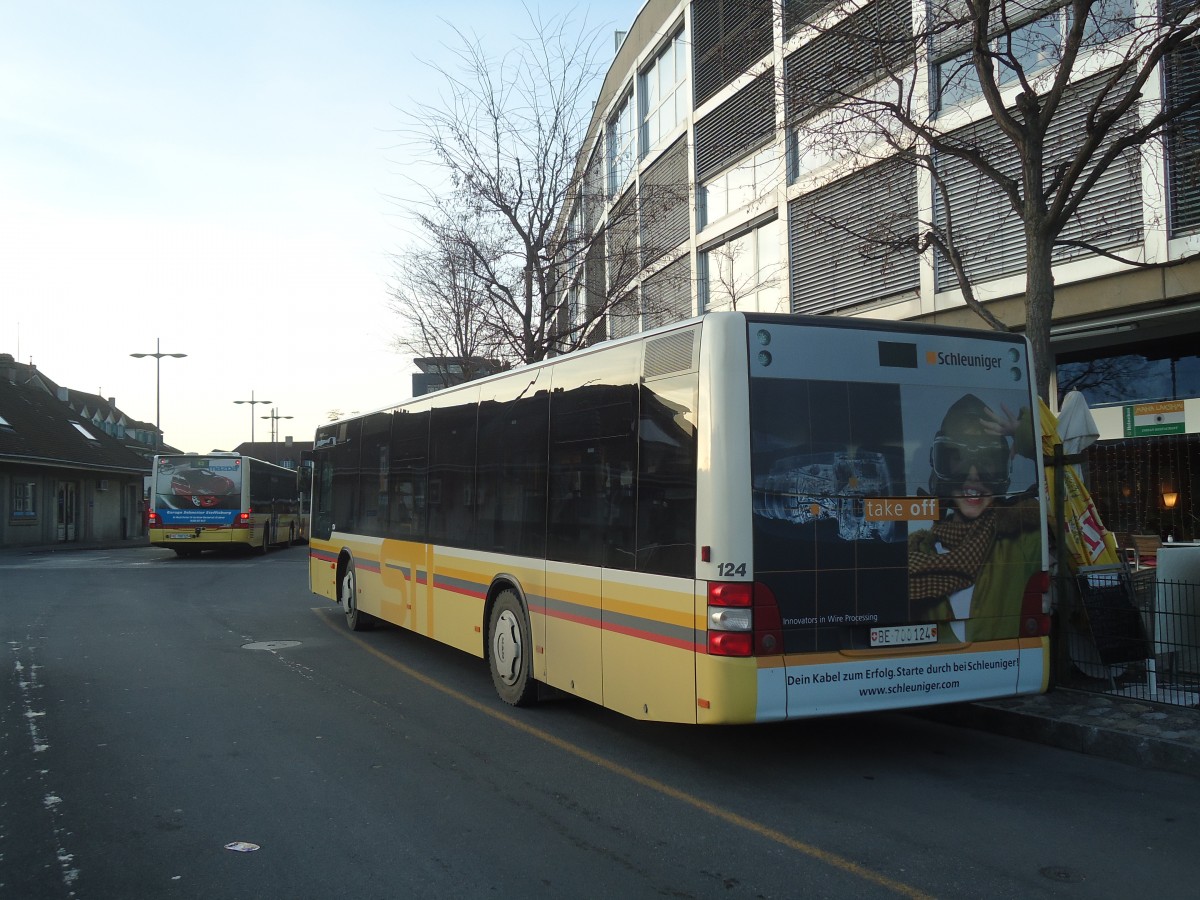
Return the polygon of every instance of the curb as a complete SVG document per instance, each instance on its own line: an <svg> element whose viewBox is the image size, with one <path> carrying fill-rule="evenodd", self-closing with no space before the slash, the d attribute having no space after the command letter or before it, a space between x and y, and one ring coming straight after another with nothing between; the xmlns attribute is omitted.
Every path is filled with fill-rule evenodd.
<svg viewBox="0 0 1200 900"><path fill-rule="evenodd" d="M1115 715L1129 725L1128 729L1074 720L1070 715L1049 715L1030 709L1028 702L1015 709L1008 700L965 704L921 712L935 720L1113 760L1140 767L1194 776L1200 771L1200 745L1195 740L1195 728L1179 731L1143 723L1116 711ZM1101 719L1105 708L1117 710L1106 698L1097 697L1094 712ZM1168 718L1167 713L1156 713L1152 707L1143 704L1130 706L1135 712L1150 709L1148 716ZM1056 689L1058 695L1081 693ZM1070 699L1069 703L1085 703L1089 701ZM1193 709L1179 715L1196 714ZM1196 722L1200 724L1200 715L1194 715ZM1043 700L1053 695L1042 695Z"/></svg>

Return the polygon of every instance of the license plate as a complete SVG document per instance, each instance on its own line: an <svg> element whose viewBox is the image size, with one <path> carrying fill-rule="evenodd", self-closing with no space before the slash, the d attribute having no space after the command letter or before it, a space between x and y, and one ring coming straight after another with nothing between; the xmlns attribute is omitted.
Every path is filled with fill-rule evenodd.
<svg viewBox="0 0 1200 900"><path fill-rule="evenodd" d="M878 627L870 629L870 646L879 647L932 643L936 642L938 638L938 626L934 624L921 624L883 627Z"/></svg>
<svg viewBox="0 0 1200 900"><path fill-rule="evenodd" d="M168 539L190 539L195 537L194 533L170 533L167 535Z"/></svg>

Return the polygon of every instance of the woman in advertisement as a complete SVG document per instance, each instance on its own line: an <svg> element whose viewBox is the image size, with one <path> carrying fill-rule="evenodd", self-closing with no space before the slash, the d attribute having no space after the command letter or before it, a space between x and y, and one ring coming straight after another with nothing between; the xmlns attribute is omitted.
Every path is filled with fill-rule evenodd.
<svg viewBox="0 0 1200 900"><path fill-rule="evenodd" d="M1036 482L1024 491L1009 494L1013 459L1018 456L1033 459L1036 451L1029 408L1023 406L1017 416L1002 404L998 413L973 394L966 394L953 403L944 417L931 449L929 491L940 499L941 515L931 528L913 531L909 535L909 593L914 613L951 626L940 640L980 641L1017 637L1023 592L1028 579L1041 569L1041 524Z"/></svg>

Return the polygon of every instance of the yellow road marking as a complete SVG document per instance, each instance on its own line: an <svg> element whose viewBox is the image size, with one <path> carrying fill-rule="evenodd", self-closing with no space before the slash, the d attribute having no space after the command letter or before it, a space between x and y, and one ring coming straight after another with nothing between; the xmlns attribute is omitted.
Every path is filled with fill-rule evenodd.
<svg viewBox="0 0 1200 900"><path fill-rule="evenodd" d="M495 709L445 685L384 653L350 632L338 627L322 607L311 608L328 627L387 664L415 680L481 713L587 762L662 795L691 806L733 826L750 832L847 873L914 900L932 900L932 896L912 886L875 872L847 858L793 838L777 830L649 777L527 723L508 713Z"/></svg>

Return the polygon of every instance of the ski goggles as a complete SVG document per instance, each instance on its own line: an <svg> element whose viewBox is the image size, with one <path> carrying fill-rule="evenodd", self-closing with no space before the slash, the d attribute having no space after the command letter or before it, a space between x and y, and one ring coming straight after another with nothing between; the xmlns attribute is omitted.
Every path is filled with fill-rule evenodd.
<svg viewBox="0 0 1200 900"><path fill-rule="evenodd" d="M980 483L995 492L1006 491L1010 476L1010 450L1006 441L993 439L972 443L954 440L943 436L936 437L930 452L930 461L935 477L940 481L959 486L966 481L973 467Z"/></svg>

